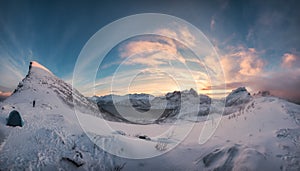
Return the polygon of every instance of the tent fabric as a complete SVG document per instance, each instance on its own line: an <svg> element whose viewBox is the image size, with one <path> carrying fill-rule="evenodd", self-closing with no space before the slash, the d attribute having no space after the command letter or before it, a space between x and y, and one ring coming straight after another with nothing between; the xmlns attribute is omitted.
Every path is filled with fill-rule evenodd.
<svg viewBox="0 0 300 171"><path fill-rule="evenodd" d="M7 119L7 124L5 125L12 126L18 126L22 127L24 123L19 112L15 110L14 109L11 113L10 111L9 117Z"/></svg>

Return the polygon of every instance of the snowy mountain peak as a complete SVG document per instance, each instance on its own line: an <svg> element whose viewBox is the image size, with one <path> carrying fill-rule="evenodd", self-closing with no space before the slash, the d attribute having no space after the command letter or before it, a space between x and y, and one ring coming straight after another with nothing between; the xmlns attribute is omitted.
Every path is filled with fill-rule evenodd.
<svg viewBox="0 0 300 171"><path fill-rule="evenodd" d="M54 76L52 72L44 66L35 61L31 61L29 66L29 70L27 76L27 77L33 74L36 76L44 77L45 76Z"/></svg>
<svg viewBox="0 0 300 171"><path fill-rule="evenodd" d="M87 99L79 92L70 85L54 75L51 71L42 65L37 62L31 61L29 67L29 71L25 78L21 81L11 97L7 99L9 101L16 98L20 100L21 98L25 102L29 102L34 100L37 101L42 102L47 105L49 104L53 104L58 106L62 101L67 104L68 108L72 108L76 105L76 108L84 108L84 110L89 109L90 113L97 113L98 109L96 105Z"/></svg>
<svg viewBox="0 0 300 171"><path fill-rule="evenodd" d="M30 63L30 67L29 65L30 69L33 68L38 68L46 71L50 73L52 72L44 66L35 61L31 61Z"/></svg>

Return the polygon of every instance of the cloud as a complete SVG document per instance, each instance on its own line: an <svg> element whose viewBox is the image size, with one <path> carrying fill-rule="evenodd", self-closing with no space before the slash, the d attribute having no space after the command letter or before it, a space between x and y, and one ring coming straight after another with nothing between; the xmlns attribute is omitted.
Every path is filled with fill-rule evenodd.
<svg viewBox="0 0 300 171"><path fill-rule="evenodd" d="M122 47L120 49L120 57L123 58L127 58L123 62L123 64L131 65L135 64L139 64L151 66L156 66L169 63L169 61L178 61L182 63L185 63L185 59L181 54L179 51L178 47L178 43L171 39L166 37L158 36L160 37L151 37L151 39L155 38L156 40L155 41L151 40L147 40L147 38L144 39L146 40L139 40L131 41L127 43Z"/></svg>
<svg viewBox="0 0 300 171"><path fill-rule="evenodd" d="M210 23L210 29L213 30L214 30L216 21L215 22L215 17L213 16Z"/></svg>
<svg viewBox="0 0 300 171"><path fill-rule="evenodd" d="M0 75L1 79L0 81L0 85L6 87L13 87L12 89L16 87L18 83L19 82L23 79L25 75L28 70L29 63L27 63L23 61L25 59L21 58L20 60L15 60L13 57L7 56L4 54L2 54L2 58L0 58Z"/></svg>
<svg viewBox="0 0 300 171"><path fill-rule="evenodd" d="M0 101L4 100L12 94L12 92L6 92L0 91Z"/></svg>
<svg viewBox="0 0 300 171"><path fill-rule="evenodd" d="M264 73L264 68L266 64L266 62L261 58L259 56L260 53L255 50L257 49L252 48L248 48L241 46L237 46L239 47L231 47L229 52L226 54L220 57L220 61L223 68L224 74L225 74L226 82L234 82L237 80L242 81L246 81L252 77Z"/></svg>
<svg viewBox="0 0 300 171"><path fill-rule="evenodd" d="M176 90L183 90L192 88L197 89L201 91L204 85L207 85L208 79L206 74L202 71L188 70L184 68L181 68L169 66L162 66L158 68L133 69L125 71L123 68L113 75L102 78L97 79L94 86L93 84L85 85L84 91L83 91L86 95L91 96L93 95L91 91L95 86L95 94L99 95L103 95L113 93L123 94L130 93L141 93L141 92L153 94L164 94L164 93ZM201 75L201 80L197 78Z"/></svg>
<svg viewBox="0 0 300 171"><path fill-rule="evenodd" d="M282 60L281 67L286 68L292 68L296 66L300 66L300 58L294 54L289 53L285 53L282 58Z"/></svg>
<svg viewBox="0 0 300 171"><path fill-rule="evenodd" d="M261 77L257 77L250 81L249 84L253 90L257 91L260 90L268 90L274 95L291 100L295 102L300 102L300 94L299 90L300 80L300 70L298 67L297 69L280 72L272 72L267 76Z"/></svg>
<svg viewBox="0 0 300 171"><path fill-rule="evenodd" d="M238 87L245 86L245 82L229 82L227 83L224 85L224 84L209 86L203 88L202 90L207 90L218 89L216 90L223 89L225 85L227 90L228 88L228 91L232 91L230 90L235 89Z"/></svg>
<svg viewBox="0 0 300 171"><path fill-rule="evenodd" d="M9 87L11 91L13 90L26 74L28 70L29 63L33 58L37 59L34 55L33 51L28 47L30 43L31 42L26 42L28 43L26 46L22 45L22 44L15 32L12 31L7 25L3 24L3 32L5 36L1 39L0 40L0 86L8 87ZM0 87L0 91L4 90Z"/></svg>
<svg viewBox="0 0 300 171"><path fill-rule="evenodd" d="M157 33L176 40L179 41L185 45L185 46L190 47L195 47L196 45L196 39L187 27L182 26L178 25L175 24L172 29L165 28L156 30L156 34Z"/></svg>
<svg viewBox="0 0 300 171"><path fill-rule="evenodd" d="M13 93L11 92L4 92L0 91L0 97L7 97L11 95Z"/></svg>
<svg viewBox="0 0 300 171"><path fill-rule="evenodd" d="M280 66L275 68L277 70L268 70L264 67L268 64L260 56L262 53L253 48L246 48L242 46L237 47L230 47L228 53L221 56L221 63L223 67L226 79L226 89L234 89L241 86L245 86L249 88L254 92L262 90L266 90L270 91L273 95L287 99L297 102L300 102L300 94L299 90L300 80L300 65L299 58L297 55L290 53L286 53L282 56L282 60ZM225 86L221 84L219 85L214 85L210 87L205 87L204 90L215 89Z"/></svg>

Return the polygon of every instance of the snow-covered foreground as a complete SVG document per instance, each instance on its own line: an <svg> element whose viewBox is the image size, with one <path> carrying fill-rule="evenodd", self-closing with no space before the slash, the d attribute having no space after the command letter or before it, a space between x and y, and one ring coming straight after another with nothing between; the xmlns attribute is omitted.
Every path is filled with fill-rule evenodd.
<svg viewBox="0 0 300 171"><path fill-rule="evenodd" d="M126 163L124 170L141 169L174 170L212 170L217 168L223 170L299 170L300 154L300 129L299 125L300 117L299 113L300 109L299 106L274 97L260 97L253 100L245 106L245 108L229 115L224 116L212 138L204 144L200 145L198 142L199 135L204 125L204 121L196 123L187 138L178 146L174 149L163 155L149 159L141 160L120 160ZM155 137L168 130L171 126L170 124L134 125L127 126L121 123L108 123L113 129L122 131L123 135L117 134L114 139L119 141L115 143L122 147L125 142L128 148L133 152L137 152L141 149L145 149L148 144L153 146L152 150L158 150L154 147L160 142ZM89 123L88 127L83 127L89 132L100 135L105 134L97 123L101 123L101 119L96 119L88 115L82 115L80 120ZM131 136L138 135L149 135L152 141L138 140L134 140ZM166 149L178 140L175 135L165 136L171 140L166 142ZM182 128L189 124L194 123L183 121L178 123ZM214 124L212 119L210 124ZM129 139L120 137L130 137Z"/></svg>
<svg viewBox="0 0 300 171"><path fill-rule="evenodd" d="M33 67L28 77L23 80L22 85L16 93L0 104L0 170L119 170L300 170L300 106L275 97L255 97L245 104L230 108L233 113L224 116L212 137L204 144L199 144L199 137L207 119L204 115L198 123L182 120L175 123L166 123L143 125L138 125L107 121L93 115L94 108L74 111L64 93L69 93L65 83L61 83L55 76L40 67ZM24 121L24 127L12 127L6 126L6 119L12 110L19 111ZM123 158L118 156L137 156L141 153L148 153L159 156L143 159L133 159ZM77 94L79 100L80 110L90 103ZM192 128L184 141L180 141L183 131ZM206 123L212 125L217 124L212 118ZM103 147L117 155L110 154L99 147ZM36 102L36 106L31 105L34 99ZM49 84L49 80L55 81Z"/></svg>

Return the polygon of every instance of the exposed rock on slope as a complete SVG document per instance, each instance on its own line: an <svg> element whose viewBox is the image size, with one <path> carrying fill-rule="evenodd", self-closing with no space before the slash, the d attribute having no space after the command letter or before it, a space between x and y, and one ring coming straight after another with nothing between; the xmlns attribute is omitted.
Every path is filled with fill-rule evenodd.
<svg viewBox="0 0 300 171"><path fill-rule="evenodd" d="M250 94L245 87L240 87L235 90L234 90L226 97L226 101L225 106L231 106L238 105L249 102L251 99L252 98Z"/></svg>

